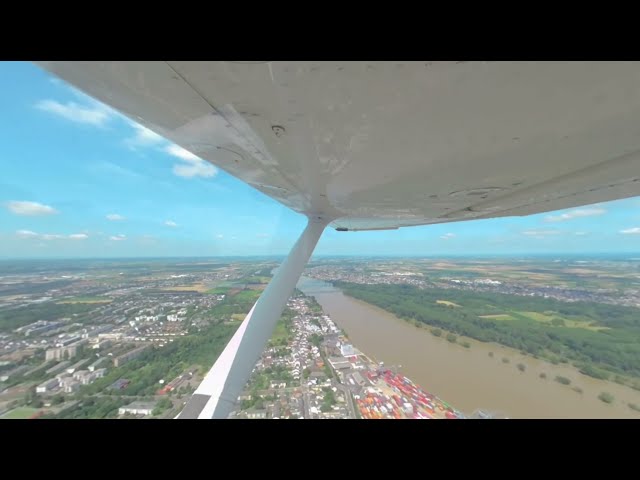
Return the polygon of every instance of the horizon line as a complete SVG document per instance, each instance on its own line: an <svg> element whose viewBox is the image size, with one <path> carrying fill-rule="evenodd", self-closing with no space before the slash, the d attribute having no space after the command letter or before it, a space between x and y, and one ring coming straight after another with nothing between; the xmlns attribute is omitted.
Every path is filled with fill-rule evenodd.
<svg viewBox="0 0 640 480"><path fill-rule="evenodd" d="M623 256L636 255L640 256L640 251L605 252L599 251L591 252L522 252L500 253L478 253L474 254L460 253L435 254L316 254L311 256L310 261L316 258L400 258L436 258L459 257L471 258L480 257L501 257L508 258L512 257L535 256L539 257L544 256L549 257L562 255L567 256ZM184 256L131 256L109 257L95 257L91 256L83 257L0 257L0 261L43 261L54 260L58 261L101 260L109 261L118 260L139 260L182 259L186 260L195 259L266 258L284 258L288 254L254 254L252 255L206 255L200 256L196 255Z"/></svg>

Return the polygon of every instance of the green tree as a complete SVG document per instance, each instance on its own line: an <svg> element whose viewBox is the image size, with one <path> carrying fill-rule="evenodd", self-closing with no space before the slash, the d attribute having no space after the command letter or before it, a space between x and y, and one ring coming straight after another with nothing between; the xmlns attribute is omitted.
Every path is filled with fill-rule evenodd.
<svg viewBox="0 0 640 480"><path fill-rule="evenodd" d="M25 404L30 405L37 399L36 387L31 387L33 388L29 388L25 394Z"/></svg>
<svg viewBox="0 0 640 480"><path fill-rule="evenodd" d="M581 367L579 371L584 374L590 376L594 378L606 380L608 379L609 375L601 370L589 364L588 364Z"/></svg>
<svg viewBox="0 0 640 480"><path fill-rule="evenodd" d="M517 366L518 370L522 372L524 372L526 370L526 366L524 364L520 363L518 363Z"/></svg>
<svg viewBox="0 0 640 480"><path fill-rule="evenodd" d="M451 343L455 343L457 338L456 335L452 334L453 333L448 333L446 336L447 341Z"/></svg>
<svg viewBox="0 0 640 480"><path fill-rule="evenodd" d="M338 281L333 283L346 294L385 309L401 318L417 320L433 327L486 342L497 342L524 352L547 359L554 363L590 364L613 375L621 375L640 380L640 327L637 308L589 302L577 302L567 303L553 299L457 290L456 301L462 306L457 308L443 308L436 305L436 301L450 294L449 290L435 287L421 288L409 285L365 285ZM584 328L551 328L550 323L536 321L517 312L546 312L546 317L557 318L556 325L560 325L560 320L607 327L605 331ZM513 320L508 322L479 317L494 314L507 311Z"/></svg>
<svg viewBox="0 0 640 480"><path fill-rule="evenodd" d="M619 384L624 385L626 384L626 382L625 378L619 375L615 375L613 381Z"/></svg>
<svg viewBox="0 0 640 480"><path fill-rule="evenodd" d="M565 385L569 385L571 382L572 381L568 378L563 376L556 376L555 379L555 381L561 384Z"/></svg>
<svg viewBox="0 0 640 480"><path fill-rule="evenodd" d="M442 330L437 328L433 329L431 329L431 332L434 336L439 337L442 335Z"/></svg>
<svg viewBox="0 0 640 480"><path fill-rule="evenodd" d="M161 414L168 409L172 407L173 403L172 405L171 399L170 401L168 397L164 397L158 401L152 412L152 415L156 416Z"/></svg>
<svg viewBox="0 0 640 480"><path fill-rule="evenodd" d="M613 395L607 392L601 392L599 396L597 397L603 402L609 404L613 403L613 402L615 398Z"/></svg>

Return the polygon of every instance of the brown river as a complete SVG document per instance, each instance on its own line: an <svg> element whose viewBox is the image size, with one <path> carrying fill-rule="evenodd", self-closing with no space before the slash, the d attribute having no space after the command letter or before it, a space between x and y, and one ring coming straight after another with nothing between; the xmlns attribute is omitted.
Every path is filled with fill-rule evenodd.
<svg viewBox="0 0 640 480"><path fill-rule="evenodd" d="M431 334L428 329L418 328L379 308L347 296L330 284L319 280L302 277L297 287L306 294L314 297L359 350L379 362L400 367L400 371L425 389L467 414L480 409L514 418L640 418L640 413L629 408L628 403L640 404L640 393L628 387L582 375L572 366L556 365L521 354L516 350L493 343L487 343L465 338L472 345L468 349ZM606 404L597 398L601 392L607 392L616 397L612 404ZM572 384L565 386L553 380L557 375L569 378ZM523 363L527 369L523 372L518 370L517 363ZM582 388L582 393L574 392L573 387ZM545 373L547 378L540 378L540 373Z"/></svg>

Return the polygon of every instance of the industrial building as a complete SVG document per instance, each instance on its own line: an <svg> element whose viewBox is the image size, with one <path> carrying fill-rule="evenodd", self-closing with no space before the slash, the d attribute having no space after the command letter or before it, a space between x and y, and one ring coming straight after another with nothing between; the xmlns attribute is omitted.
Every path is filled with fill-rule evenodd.
<svg viewBox="0 0 640 480"><path fill-rule="evenodd" d="M36 387L36 393L46 393L52 390L58 386L59 385L59 381L57 378L53 378L46 381Z"/></svg>
<svg viewBox="0 0 640 480"><path fill-rule="evenodd" d="M119 356L114 359L114 367L118 367L131 360L137 357L144 351L149 348L149 345L143 345Z"/></svg>

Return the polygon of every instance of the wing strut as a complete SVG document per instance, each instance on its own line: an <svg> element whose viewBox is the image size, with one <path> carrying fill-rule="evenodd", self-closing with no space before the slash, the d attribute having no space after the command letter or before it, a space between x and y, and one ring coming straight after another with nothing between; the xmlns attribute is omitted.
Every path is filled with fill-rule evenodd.
<svg viewBox="0 0 640 480"><path fill-rule="evenodd" d="M245 386L253 368L271 335L292 292L326 225L325 220L311 219L289 254L213 366L178 417L180 419L226 418L236 406L237 398Z"/></svg>

